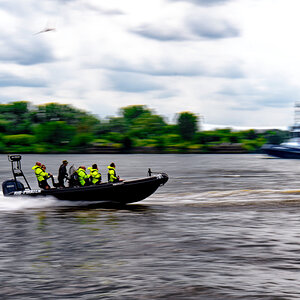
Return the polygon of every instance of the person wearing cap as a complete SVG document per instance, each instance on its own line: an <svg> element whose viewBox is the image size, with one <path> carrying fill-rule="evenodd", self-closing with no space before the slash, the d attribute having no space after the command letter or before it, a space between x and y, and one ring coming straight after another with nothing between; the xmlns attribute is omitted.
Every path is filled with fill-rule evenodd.
<svg viewBox="0 0 300 300"><path fill-rule="evenodd" d="M88 170L90 170L90 175L89 173L91 180L92 184L100 184L101 182L101 174L98 169L97 164L93 164L92 167L88 167Z"/></svg>
<svg viewBox="0 0 300 300"><path fill-rule="evenodd" d="M65 187L64 182L65 179L68 179L67 169L66 168L68 164L68 161L67 160L63 160L61 166L59 167L58 176L59 187L63 187L63 188Z"/></svg>
<svg viewBox="0 0 300 300"><path fill-rule="evenodd" d="M35 166L32 167L32 168L34 171L37 178L39 187L45 189L49 189L50 187L47 182L48 177L49 179L52 175L50 172L49 174L42 169L42 164L40 162L36 162ZM45 179L46 177L47 179Z"/></svg>
<svg viewBox="0 0 300 300"><path fill-rule="evenodd" d="M46 189L50 189L50 187L47 181L51 176L53 179L53 175L51 173L47 173L46 171L46 167L43 163L41 166L41 168L43 171L44 179L41 183L42 188Z"/></svg>
<svg viewBox="0 0 300 300"><path fill-rule="evenodd" d="M119 175L118 177L116 174L115 167L116 167L114 163L112 163L107 167L108 169L108 182L116 182L120 181Z"/></svg>
<svg viewBox="0 0 300 300"><path fill-rule="evenodd" d="M89 180L90 174L89 176L86 172L86 168L85 166L81 166L76 170L78 171L76 171L78 175L78 179L81 186L89 185Z"/></svg>

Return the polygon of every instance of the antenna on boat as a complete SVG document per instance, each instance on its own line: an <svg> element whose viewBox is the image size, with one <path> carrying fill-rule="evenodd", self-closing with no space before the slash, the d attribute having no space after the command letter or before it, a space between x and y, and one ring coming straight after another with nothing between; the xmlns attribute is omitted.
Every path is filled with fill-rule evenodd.
<svg viewBox="0 0 300 300"><path fill-rule="evenodd" d="M22 176L24 179L27 185L27 188L30 189L31 189L27 180L21 168L21 155L8 155L8 159L11 163L12 168L12 172L14 177L15 182L17 182L17 177L18 177Z"/></svg>

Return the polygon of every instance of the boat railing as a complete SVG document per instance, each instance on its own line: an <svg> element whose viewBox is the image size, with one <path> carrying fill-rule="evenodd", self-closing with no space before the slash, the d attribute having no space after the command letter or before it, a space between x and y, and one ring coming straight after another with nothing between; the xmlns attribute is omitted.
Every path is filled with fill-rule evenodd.
<svg viewBox="0 0 300 300"><path fill-rule="evenodd" d="M147 172L147 175L151 177L153 173L154 174L159 174L163 172L155 172L150 169L152 168L149 168Z"/></svg>
<svg viewBox="0 0 300 300"><path fill-rule="evenodd" d="M23 177L24 181L25 181L27 186L26 185L25 189L31 189L31 188L22 170L21 165L21 155L10 155L9 153L8 158L9 162L11 162L12 171L14 178L15 182L17 182L17 177Z"/></svg>

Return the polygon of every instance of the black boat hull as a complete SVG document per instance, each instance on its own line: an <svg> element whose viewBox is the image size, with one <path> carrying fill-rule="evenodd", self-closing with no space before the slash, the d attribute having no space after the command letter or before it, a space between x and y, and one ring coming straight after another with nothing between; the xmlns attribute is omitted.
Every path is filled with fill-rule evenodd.
<svg viewBox="0 0 300 300"><path fill-rule="evenodd" d="M300 159L300 149L297 148L287 147L282 146L278 145L266 144L268 145L264 145L261 150L265 153L271 156L282 158L295 159Z"/></svg>
<svg viewBox="0 0 300 300"><path fill-rule="evenodd" d="M46 190L25 190L10 192L4 196L29 196L33 197L40 196L51 196L60 200L77 201L100 202L109 202L123 204L131 203L140 201L148 197L152 194L162 185L168 181L168 175L164 173L161 173L157 175L135 180L131 180L114 183L103 183L99 185L93 185L84 187L58 188Z"/></svg>

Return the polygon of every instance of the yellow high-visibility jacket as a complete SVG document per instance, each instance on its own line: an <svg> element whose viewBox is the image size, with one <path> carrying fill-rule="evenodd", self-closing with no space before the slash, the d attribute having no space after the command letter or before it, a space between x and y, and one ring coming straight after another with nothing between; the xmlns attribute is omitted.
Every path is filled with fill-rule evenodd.
<svg viewBox="0 0 300 300"><path fill-rule="evenodd" d="M93 169L92 167L88 167L88 168L90 171L90 177L92 177L92 184L96 184L101 182L101 173L97 170L99 169Z"/></svg>
<svg viewBox="0 0 300 300"><path fill-rule="evenodd" d="M40 166L36 165L31 168L34 170L34 171L38 181L40 182L44 180L49 178L50 177L48 173L44 171L43 170Z"/></svg>
<svg viewBox="0 0 300 300"><path fill-rule="evenodd" d="M106 167L108 168L108 181L111 182L117 181L118 179L116 175L116 173L115 168L114 168L110 166Z"/></svg>
<svg viewBox="0 0 300 300"><path fill-rule="evenodd" d="M88 173L87 175L84 169L80 168L76 171L78 175L78 177L79 183L83 186L84 186L86 182L85 179L89 178L89 177Z"/></svg>

